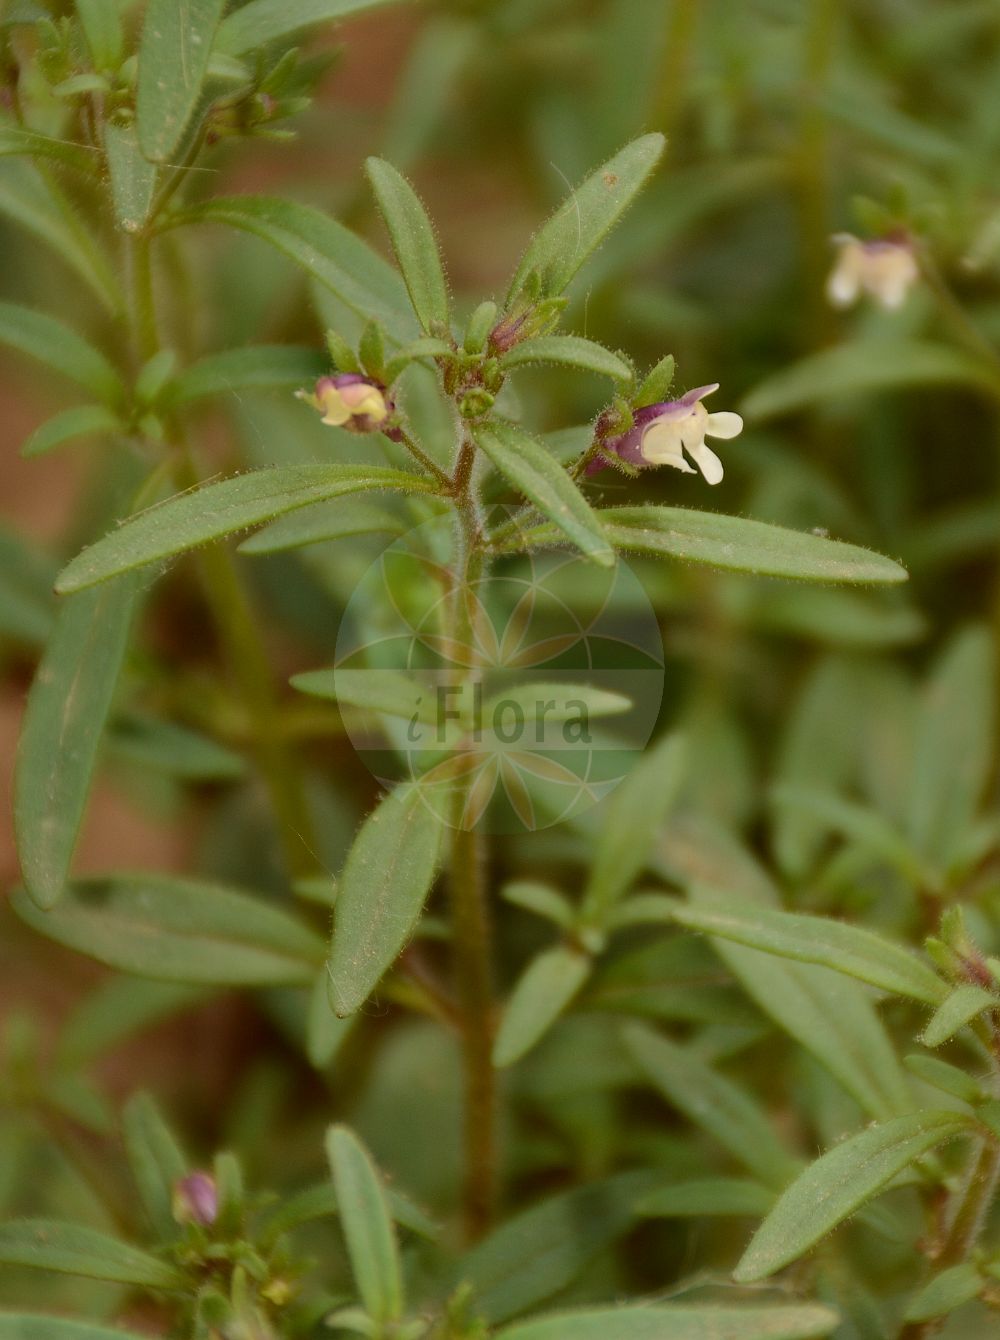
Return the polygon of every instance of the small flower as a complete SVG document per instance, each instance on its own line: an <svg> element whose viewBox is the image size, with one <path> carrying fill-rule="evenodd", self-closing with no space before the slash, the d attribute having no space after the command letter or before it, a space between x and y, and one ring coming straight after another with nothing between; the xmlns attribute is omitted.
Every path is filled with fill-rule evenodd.
<svg viewBox="0 0 1000 1340"><path fill-rule="evenodd" d="M900 233L876 240L862 241L849 234L835 234L832 240L839 248L836 263L827 282L827 296L832 305L841 308L852 306L864 291L887 310L896 310L902 305L910 289L919 277L919 269L913 247L906 234Z"/></svg>
<svg viewBox="0 0 1000 1340"><path fill-rule="evenodd" d="M218 1191L214 1177L207 1172L198 1170L187 1175L175 1184L172 1205L173 1216L178 1223L193 1223L208 1227L214 1223L218 1214Z"/></svg>
<svg viewBox="0 0 1000 1340"><path fill-rule="evenodd" d="M358 432L370 432L380 429L394 411L394 406L381 385L359 373L342 373L322 377L317 382L313 392L299 391L298 397L323 414L322 422L331 426L342 427Z"/></svg>
<svg viewBox="0 0 1000 1340"><path fill-rule="evenodd" d="M589 473L601 469L611 454L637 468L666 464L688 473L696 473L684 454L693 460L707 482L713 485L722 481L724 471L721 460L705 443L706 435L722 439L735 438L743 429L742 417L734 412L708 413L700 401L718 389L717 383L693 389L677 400L642 407L635 411L633 427L623 434L602 443L603 461L598 457L588 468Z"/></svg>

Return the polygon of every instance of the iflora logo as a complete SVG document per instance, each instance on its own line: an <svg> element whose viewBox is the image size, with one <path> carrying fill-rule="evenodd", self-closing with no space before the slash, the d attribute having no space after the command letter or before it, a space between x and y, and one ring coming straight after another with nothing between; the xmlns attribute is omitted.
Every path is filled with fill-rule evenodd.
<svg viewBox="0 0 1000 1340"><path fill-rule="evenodd" d="M598 802L625 776L653 733L663 689L662 641L655 615L638 578L624 561L608 572L563 551L505 558L489 573L456 590L451 581L449 558L450 530L432 521L400 538L376 560L357 587L342 624L333 676L334 690L354 746L380 781L417 780L427 801L446 822L500 833L545 827Z"/></svg>

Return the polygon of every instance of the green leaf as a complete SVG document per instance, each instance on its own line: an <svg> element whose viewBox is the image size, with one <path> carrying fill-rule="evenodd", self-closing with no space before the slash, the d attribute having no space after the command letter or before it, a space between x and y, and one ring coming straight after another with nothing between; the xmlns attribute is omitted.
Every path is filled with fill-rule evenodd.
<svg viewBox="0 0 1000 1340"><path fill-rule="evenodd" d="M10 217L50 247L89 287L109 312L120 313L124 300L114 273L105 255L83 223L80 211L35 164L11 158L0 163L0 213Z"/></svg>
<svg viewBox="0 0 1000 1340"><path fill-rule="evenodd" d="M553 298L563 291L590 254L597 248L635 198L656 166L665 146L664 136L654 133L637 138L594 172L565 201L530 243L515 272L508 294L508 305L521 292L532 272L537 272L541 281L541 297Z"/></svg>
<svg viewBox="0 0 1000 1340"><path fill-rule="evenodd" d="M597 514L609 539L618 548L635 553L674 557L735 571L816 581L858 583L898 583L908 579L905 570L893 560L853 545L744 518L671 507L645 506L602 510Z"/></svg>
<svg viewBox="0 0 1000 1340"><path fill-rule="evenodd" d="M499 472L534 504L568 538L585 554L601 565L609 567L615 563L614 554L598 518L566 472L553 458L542 444L513 424L498 421L474 429L473 434L476 443Z"/></svg>
<svg viewBox="0 0 1000 1340"><path fill-rule="evenodd" d="M992 637L986 627L974 626L962 630L949 644L936 665L926 687L917 730L906 827L913 844L929 860L946 868L955 856L982 796L993 765L996 710L997 657Z"/></svg>
<svg viewBox="0 0 1000 1340"><path fill-rule="evenodd" d="M481 721L488 730L494 718L494 712L506 706L519 707L526 723L537 722L536 732L542 732L546 724L618 715L628 711L632 706L632 700L623 694L594 687L584 683L565 683L533 680L529 683L512 683L486 700L481 711ZM536 733L536 742L541 742L541 736Z"/></svg>
<svg viewBox="0 0 1000 1340"><path fill-rule="evenodd" d="M772 955L719 939L712 944L759 1009L822 1063L871 1118L887 1118L913 1106L905 1078L888 1037L864 988L849 978L818 965L779 959Z"/></svg>
<svg viewBox="0 0 1000 1340"><path fill-rule="evenodd" d="M501 896L508 902L549 920L564 929L568 930L575 925L576 917L575 909L564 895L547 885L530 881L519 880L505 884L501 890Z"/></svg>
<svg viewBox="0 0 1000 1340"><path fill-rule="evenodd" d="M252 50L280 41L287 41L309 27L326 23L380 6L388 0L297 0L293 6L286 0L251 0L226 17L217 31L216 50L232 56L240 56Z"/></svg>
<svg viewBox="0 0 1000 1340"><path fill-rule="evenodd" d="M938 1058L919 1053L906 1055L903 1059L906 1067L921 1080L956 1098L971 1105L975 1105L982 1102L986 1096L982 1085L964 1071L953 1065L942 1061Z"/></svg>
<svg viewBox="0 0 1000 1340"><path fill-rule="evenodd" d="M245 390L293 388L307 386L328 370L328 361L321 352L313 348L287 345L260 345L225 350L206 356L179 374L170 392L171 403L179 405L210 396L237 396Z"/></svg>
<svg viewBox="0 0 1000 1340"><path fill-rule="evenodd" d="M818 820L821 828L841 833L855 847L864 849L919 885L923 877L921 862L909 844L899 833L891 821L874 809L850 800L835 793L793 783L776 786L770 794L779 807L798 809Z"/></svg>
<svg viewBox="0 0 1000 1340"><path fill-rule="evenodd" d="M136 1333L92 1323L56 1317L46 1314L0 1313L0 1340L144 1340Z"/></svg>
<svg viewBox="0 0 1000 1340"><path fill-rule="evenodd" d="M149 0L144 19L139 51L136 105L136 124L139 144L145 157L159 163L168 162L180 143L197 107L211 56L213 42L226 0L187 0L181 5L175 0Z"/></svg>
<svg viewBox="0 0 1000 1340"><path fill-rule="evenodd" d="M326 1182L307 1188L281 1201L276 1207L265 1212L261 1223L257 1240L270 1247L279 1237L312 1220L335 1215L338 1211L335 1189L331 1183ZM434 1239L438 1232L436 1225L416 1206L396 1189L386 1189L394 1221L402 1227L429 1239Z"/></svg>
<svg viewBox="0 0 1000 1340"><path fill-rule="evenodd" d="M75 0L75 6L96 71L115 71L122 61L124 45L124 37L119 0Z"/></svg>
<svg viewBox="0 0 1000 1340"><path fill-rule="evenodd" d="M433 725L437 724L439 709L433 695L426 692L427 684L400 671L373 668L352 670L342 668L304 672L293 676L290 682L300 692L408 720L415 719Z"/></svg>
<svg viewBox="0 0 1000 1340"><path fill-rule="evenodd" d="M84 405L70 408L58 413L43 423L26 442L21 451L22 457L29 458L44 454L61 446L67 442L91 435L104 435L121 432L123 427L117 415L103 405Z"/></svg>
<svg viewBox="0 0 1000 1340"><path fill-rule="evenodd" d="M166 981L214 985L310 984L323 955L322 941L302 923L258 898L219 885L155 874L136 874L81 881L68 889L63 899L51 912L42 912L19 890L12 895L12 905L22 919L42 934L117 969Z"/></svg>
<svg viewBox="0 0 1000 1340"><path fill-rule="evenodd" d="M889 341L880 339L838 345L810 356L769 377L755 387L744 400L740 408L745 417L757 421L800 410L814 403L862 392L880 391L906 386L967 385L998 393L997 375L987 365L952 346L914 340Z"/></svg>
<svg viewBox="0 0 1000 1340"><path fill-rule="evenodd" d="M326 968L317 975L311 988L306 1023L306 1055L311 1065L318 1070L327 1069L357 1023L357 1015L343 1020L334 1013L328 997Z"/></svg>
<svg viewBox="0 0 1000 1340"><path fill-rule="evenodd" d="M188 1171L185 1157L152 1097L141 1091L128 1099L123 1111L123 1132L126 1155L143 1205L157 1236L164 1241L177 1237L179 1229L172 1210L174 1186Z"/></svg>
<svg viewBox="0 0 1000 1340"><path fill-rule="evenodd" d="M907 1308L904 1317L907 1322L919 1322L945 1316L975 1298L983 1287L983 1280L976 1266L970 1263L965 1263L943 1270L920 1289Z"/></svg>
<svg viewBox="0 0 1000 1340"><path fill-rule="evenodd" d="M33 646L42 645L50 635L54 620L52 588L55 574L53 560L13 531L0 526L0 637Z"/></svg>
<svg viewBox="0 0 1000 1340"><path fill-rule="evenodd" d="M784 957L829 967L889 992L937 1006L947 994L947 985L915 953L871 931L819 916L790 913L747 904L746 900L726 897L711 890L699 891L696 903L675 903L674 919L680 925Z"/></svg>
<svg viewBox="0 0 1000 1340"><path fill-rule="evenodd" d="M0 342L41 361L50 368L80 385L111 405L119 403L125 394L117 373L105 357L74 331L49 315L13 304L0 303Z"/></svg>
<svg viewBox="0 0 1000 1340"><path fill-rule="evenodd" d="M398 1320L403 1310L403 1290L397 1242L382 1180L367 1151L355 1135L346 1126L332 1126L327 1133L326 1147L332 1173L340 1219L356 1284L366 1309L372 1318L381 1323Z"/></svg>
<svg viewBox="0 0 1000 1340"><path fill-rule="evenodd" d="M544 1035L580 990L590 973L592 964L589 956L569 946L557 946L537 956L528 966L516 984L505 1008L493 1048L493 1064L501 1068L511 1065L527 1053Z"/></svg>
<svg viewBox="0 0 1000 1340"><path fill-rule="evenodd" d="M412 187L392 165L378 158L371 157L366 160L365 169L388 232L415 311L423 329L431 334L447 331L450 317L447 287L432 225L423 206Z"/></svg>
<svg viewBox="0 0 1000 1340"><path fill-rule="evenodd" d="M241 755L200 733L175 723L140 713L131 712L116 718L109 732L108 745L116 757L138 765L145 769L188 781L208 781L233 780L245 775L247 768L245 760Z"/></svg>
<svg viewBox="0 0 1000 1340"><path fill-rule="evenodd" d="M569 335L549 335L523 341L516 345L499 359L500 367L506 371L533 364L551 364L575 368L621 382L630 382L633 371L623 359L601 345L589 340Z"/></svg>
<svg viewBox="0 0 1000 1340"><path fill-rule="evenodd" d="M590 923L600 925L644 868L651 855L653 845L678 794L685 765L685 753L682 738L668 734L644 755L614 792L607 804L583 898L583 918Z"/></svg>
<svg viewBox="0 0 1000 1340"><path fill-rule="evenodd" d="M112 976L87 995L70 1016L59 1037L57 1056L61 1066L82 1067L144 1028L205 999L207 993L199 987L123 976Z"/></svg>
<svg viewBox="0 0 1000 1340"><path fill-rule="evenodd" d="M648 1173L629 1172L551 1196L532 1208L514 1215L457 1261L454 1271L455 1282L468 1281L475 1290L476 1309L495 1325L530 1309L565 1289L593 1259L626 1233L635 1221L635 1203L652 1187ZM601 1340L611 1340L606 1329Z"/></svg>
<svg viewBox="0 0 1000 1340"><path fill-rule="evenodd" d="M280 553L352 535L375 533L403 534L404 523L385 508L352 498L348 501L315 504L292 513L264 527L239 545L240 552L252 554Z"/></svg>
<svg viewBox="0 0 1000 1340"><path fill-rule="evenodd" d="M214 221L255 235L290 258L316 280L337 295L343 303L364 318L377 318L397 344L404 344L415 338L417 331L404 282L398 272L348 229L315 208L282 199L252 196L210 199L170 218L169 225Z"/></svg>
<svg viewBox="0 0 1000 1340"><path fill-rule="evenodd" d="M412 935L435 875L442 836L440 820L424 800L418 785L399 785L379 803L363 824L350 849L338 890L328 970L330 1000L337 1015L348 1016L360 1008Z"/></svg>
<svg viewBox="0 0 1000 1340"><path fill-rule="evenodd" d="M108 122L104 129L104 141L114 210L117 223L126 233L140 232L148 220L157 178L157 166L145 158L140 149L134 125L122 127Z"/></svg>
<svg viewBox="0 0 1000 1340"><path fill-rule="evenodd" d="M908 1114L868 1128L834 1147L806 1168L783 1194L753 1238L733 1275L741 1284L760 1280L791 1263L883 1189L900 1172L932 1148L968 1129L971 1119L953 1112L928 1110Z"/></svg>
<svg viewBox="0 0 1000 1340"><path fill-rule="evenodd" d="M18 751L14 787L14 820L21 870L29 896L42 908L51 907L62 894L94 775L100 742L127 649L138 584L131 578L73 597L62 605L30 692Z"/></svg>
<svg viewBox="0 0 1000 1340"><path fill-rule="evenodd" d="M185 1276L168 1263L95 1230L73 1224L44 1219L22 1219L0 1225L0 1264L26 1266L157 1289L176 1289L184 1286Z"/></svg>
<svg viewBox="0 0 1000 1340"><path fill-rule="evenodd" d="M708 1132L752 1173L769 1185L783 1185L799 1168L799 1163L784 1147L776 1135L771 1121L751 1097L696 1056L691 1049L671 1042L644 1025L635 1023L626 1026L622 1033L628 1050L649 1079L673 1105L683 1112L691 1122Z"/></svg>
<svg viewBox="0 0 1000 1340"><path fill-rule="evenodd" d="M90 147L22 128L15 123L0 120L0 157L17 156L29 156L35 158L50 158L59 163L71 167L87 176L91 176L98 160L98 152Z"/></svg>
<svg viewBox="0 0 1000 1340"><path fill-rule="evenodd" d="M737 1305L697 1304L676 1304L661 1306L625 1306L553 1314L517 1323L497 1333L496 1340L612 1340L707 1340L811 1340L829 1335L839 1323L839 1313L818 1304L775 1305L742 1303Z"/></svg>
<svg viewBox="0 0 1000 1340"><path fill-rule="evenodd" d="M61 594L77 591L149 563L174 556L212 540L237 532L314 502L358 492L393 489L416 493L432 491L432 482L414 474L384 467L335 464L274 467L253 471L176 496L134 515L101 540L84 550L64 568L55 587Z"/></svg>
<svg viewBox="0 0 1000 1340"><path fill-rule="evenodd" d="M967 983L957 987L945 998L928 1023L920 1040L928 1047L940 1046L985 1010L994 1010L1000 1007L1000 998L975 984Z"/></svg>
<svg viewBox="0 0 1000 1340"><path fill-rule="evenodd" d="M711 1216L745 1216L758 1218L768 1213L775 1199L773 1190L759 1182L734 1178L717 1178L675 1183L656 1190L640 1202L637 1208L642 1215L648 1217L679 1218Z"/></svg>

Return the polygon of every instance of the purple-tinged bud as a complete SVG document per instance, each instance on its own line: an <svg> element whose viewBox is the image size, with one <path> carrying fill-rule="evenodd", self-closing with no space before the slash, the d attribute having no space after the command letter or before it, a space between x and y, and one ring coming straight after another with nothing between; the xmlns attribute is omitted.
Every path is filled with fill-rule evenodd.
<svg viewBox="0 0 1000 1340"><path fill-rule="evenodd" d="M395 405L381 384L358 373L340 373L321 377L317 382L313 392L299 391L297 396L322 414L322 423L362 433L381 431L392 437L395 431L386 424L395 411Z"/></svg>
<svg viewBox="0 0 1000 1340"><path fill-rule="evenodd" d="M207 1227L214 1223L218 1215L218 1191L214 1177L206 1171L196 1170L175 1183L172 1204L173 1216L178 1223L193 1223Z"/></svg>
<svg viewBox="0 0 1000 1340"><path fill-rule="evenodd" d="M488 347L491 353L499 355L507 352L520 342L526 333L523 329L530 313L529 309L516 315L510 314L503 317L494 327L489 337Z"/></svg>

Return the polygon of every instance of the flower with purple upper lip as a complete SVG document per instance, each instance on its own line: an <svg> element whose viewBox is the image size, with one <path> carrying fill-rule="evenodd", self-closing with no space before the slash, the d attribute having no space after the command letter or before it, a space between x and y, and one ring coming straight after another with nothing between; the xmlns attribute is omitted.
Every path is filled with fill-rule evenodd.
<svg viewBox="0 0 1000 1340"><path fill-rule="evenodd" d="M723 477L723 466L718 456L705 443L706 436L722 439L735 438L743 429L743 420L739 414L723 411L710 414L700 402L719 388L717 383L693 389L677 400L641 407L634 412L632 428L619 436L601 442L601 454L587 467L590 474L610 463L609 457L616 456L622 461L636 468L667 465L688 473L696 473L686 457L693 460L708 484L718 484Z"/></svg>
<svg viewBox="0 0 1000 1340"><path fill-rule="evenodd" d="M863 291L888 310L896 310L903 304L910 289L919 277L919 267L912 242L905 233L899 232L878 239L863 241L850 234L836 234L832 239L839 249L836 262L827 282L827 296L832 305L841 308L852 306Z"/></svg>
<svg viewBox="0 0 1000 1340"><path fill-rule="evenodd" d="M323 414L322 423L358 432L385 431L384 424L396 407L380 384L358 373L339 373L322 377L317 382L313 392L298 391L298 397Z"/></svg>

